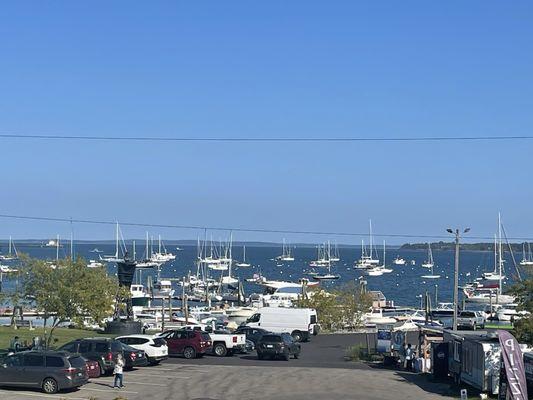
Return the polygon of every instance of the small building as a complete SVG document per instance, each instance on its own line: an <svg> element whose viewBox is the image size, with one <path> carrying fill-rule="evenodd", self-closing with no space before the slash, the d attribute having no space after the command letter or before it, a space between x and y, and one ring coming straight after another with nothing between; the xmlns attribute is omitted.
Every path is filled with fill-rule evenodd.
<svg viewBox="0 0 533 400"><path fill-rule="evenodd" d="M443 330L443 340L448 346L448 371L457 383L463 382L483 392L494 394L498 394L500 367L500 359L501 351L497 333L488 333L484 331L461 331Z"/></svg>

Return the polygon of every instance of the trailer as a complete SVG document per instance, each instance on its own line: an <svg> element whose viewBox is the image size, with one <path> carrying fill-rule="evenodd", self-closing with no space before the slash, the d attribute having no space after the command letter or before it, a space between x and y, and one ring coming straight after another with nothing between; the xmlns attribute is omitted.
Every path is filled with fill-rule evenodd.
<svg viewBox="0 0 533 400"><path fill-rule="evenodd" d="M443 330L443 341L448 344L448 369L449 373L457 383L465 383L482 392L486 392L492 394L498 394L501 351L498 338L495 333L489 333L482 331L459 331Z"/></svg>

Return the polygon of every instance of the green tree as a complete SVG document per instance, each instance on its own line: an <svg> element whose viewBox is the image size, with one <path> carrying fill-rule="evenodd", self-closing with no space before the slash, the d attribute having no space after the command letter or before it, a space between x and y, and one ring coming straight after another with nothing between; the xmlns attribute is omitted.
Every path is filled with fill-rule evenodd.
<svg viewBox="0 0 533 400"><path fill-rule="evenodd" d="M371 301L368 295L362 292L358 286L354 284L348 284L331 292L327 292L322 289L310 292L308 298L300 301L298 306L313 308L317 310L319 322L322 328L327 331L332 331L361 326L362 316L368 310L371 305Z"/></svg>
<svg viewBox="0 0 533 400"><path fill-rule="evenodd" d="M98 324L106 317L112 315L115 299L120 291L117 280L108 276L104 268L87 268L84 260L78 259L73 262L69 259L57 261L53 267L45 261L27 257L23 257L21 261L21 269L23 273L22 290L25 297L32 299L33 306L44 316L45 342L49 347L55 329L63 322L71 321L82 326L84 321L88 319ZM50 330L46 332L49 325Z"/></svg>
<svg viewBox="0 0 533 400"><path fill-rule="evenodd" d="M518 305L517 309L520 311L526 311L530 313L529 315L514 322L514 329L513 333L519 342L533 345L533 279L530 278L517 283L510 288L509 293L516 297Z"/></svg>

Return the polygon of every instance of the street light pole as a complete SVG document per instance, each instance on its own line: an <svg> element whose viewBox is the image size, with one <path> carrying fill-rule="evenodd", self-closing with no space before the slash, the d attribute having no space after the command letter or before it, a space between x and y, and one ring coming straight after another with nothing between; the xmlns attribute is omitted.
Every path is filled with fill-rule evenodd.
<svg viewBox="0 0 533 400"><path fill-rule="evenodd" d="M457 325L458 303L458 287L459 265L459 254L460 232L459 228L454 230L450 229L446 231L455 235L455 252L454 275L454 281L453 304L454 305L453 312L453 328L452 326L453 331L457 331ZM466 228L463 233L469 232L470 228Z"/></svg>

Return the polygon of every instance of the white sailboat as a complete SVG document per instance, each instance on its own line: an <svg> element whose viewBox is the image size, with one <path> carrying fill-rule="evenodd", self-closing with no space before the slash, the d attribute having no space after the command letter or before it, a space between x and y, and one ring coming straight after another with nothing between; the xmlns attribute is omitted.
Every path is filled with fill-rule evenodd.
<svg viewBox="0 0 533 400"><path fill-rule="evenodd" d="M119 257L119 253L120 249L119 240L120 230L118 222L116 222L115 237L115 254L113 255L105 255L99 258L102 260L108 262L123 262L124 260L123 258Z"/></svg>
<svg viewBox="0 0 533 400"><path fill-rule="evenodd" d="M432 252L430 243L428 241L428 251L427 260L423 263L420 265L424 268L432 269L434 265L433 255Z"/></svg>
<svg viewBox="0 0 533 400"><path fill-rule="evenodd" d="M310 262L308 266L315 267L328 267L330 264L332 260L328 258L327 257L326 246L325 242L324 245L320 245L320 243L317 247L317 259Z"/></svg>
<svg viewBox="0 0 533 400"><path fill-rule="evenodd" d="M431 264L430 271L431 273L426 275L422 275L421 278L428 279L439 279L441 276L437 274L434 274L433 268L435 267L432 265Z"/></svg>
<svg viewBox="0 0 533 400"><path fill-rule="evenodd" d="M499 268L498 247L496 235L494 235L494 270L490 272L486 272L482 274L482 280L491 281L501 282L505 277L504 275L500 274L498 270Z"/></svg>
<svg viewBox="0 0 533 400"><path fill-rule="evenodd" d="M290 242L287 246L285 239L283 239L282 251L282 255L275 258L280 261L288 261L290 262L295 260L291 249Z"/></svg>
<svg viewBox="0 0 533 400"><path fill-rule="evenodd" d="M170 252L167 252L167 251L161 239L161 235L158 235L158 250L157 252L152 254L150 258L151 260L152 261L160 263L166 263L166 262L175 260L176 256Z"/></svg>
<svg viewBox="0 0 533 400"><path fill-rule="evenodd" d="M372 223L369 219L369 255L366 254L366 249L364 245L364 241L362 239L361 252L361 257L356 263L355 268L360 269L365 269L374 267L379 265L380 260L376 258L373 258L374 254Z"/></svg>
<svg viewBox="0 0 533 400"><path fill-rule="evenodd" d="M311 275L314 280L335 280L340 278L340 275L334 274L331 273L331 246L329 242L328 243L327 250L325 246L324 249L323 261L326 262L326 265L323 264L319 266L326 266L327 268L327 273L322 274L320 273Z"/></svg>
<svg viewBox="0 0 533 400"><path fill-rule="evenodd" d="M8 254L2 255L0 255L0 260L3 261L10 261L14 260L18 258L18 254L15 246L12 240L12 238L10 235L9 239L8 250Z"/></svg>
<svg viewBox="0 0 533 400"><path fill-rule="evenodd" d="M530 244L528 241L527 246L528 251L526 255L526 245L527 244L523 243L523 257L519 264L521 266L533 266L533 257Z"/></svg>
<svg viewBox="0 0 533 400"><path fill-rule="evenodd" d="M243 245L243 258L242 262L239 262L235 264L238 267L250 267L251 265L251 264L246 262L246 247L247 246Z"/></svg>
<svg viewBox="0 0 533 400"><path fill-rule="evenodd" d="M331 262L339 262L340 260L340 255L337 243L335 241L333 252L333 254L330 259Z"/></svg>

